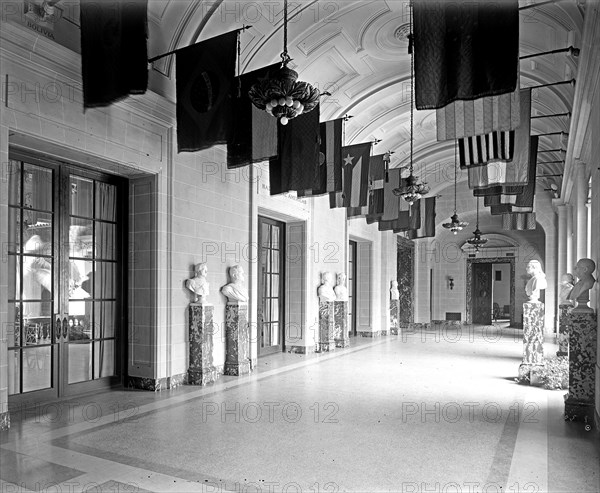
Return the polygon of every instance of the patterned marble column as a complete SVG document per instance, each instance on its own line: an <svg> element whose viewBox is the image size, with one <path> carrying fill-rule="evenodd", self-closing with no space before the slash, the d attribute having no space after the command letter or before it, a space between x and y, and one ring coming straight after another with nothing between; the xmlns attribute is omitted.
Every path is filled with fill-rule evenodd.
<svg viewBox="0 0 600 493"><path fill-rule="evenodd" d="M399 306L400 300L391 299L390 302L390 333L393 335L399 335Z"/></svg>
<svg viewBox="0 0 600 493"><path fill-rule="evenodd" d="M559 349L556 354L558 356L568 356L569 346L570 320L570 314L574 306L570 304L559 305L559 321L557 339Z"/></svg>
<svg viewBox="0 0 600 493"><path fill-rule="evenodd" d="M213 361L213 316L214 306L210 304L191 303L189 306L189 355L188 384L193 385L204 385L215 382L219 377L219 373L214 366Z"/></svg>
<svg viewBox="0 0 600 493"><path fill-rule="evenodd" d="M316 352L325 352L335 350L334 332L335 330L334 301L319 301L319 331Z"/></svg>
<svg viewBox="0 0 600 493"><path fill-rule="evenodd" d="M571 321L569 339L569 392L565 396L565 419L584 421L591 427L594 422L595 376L595 367L597 359L597 315L593 312L578 312L575 308L570 315Z"/></svg>
<svg viewBox="0 0 600 493"><path fill-rule="evenodd" d="M241 302L227 302L226 307L226 355L224 373L225 375L238 376L252 372L250 356L250 339L248 319L248 308L247 303Z"/></svg>
<svg viewBox="0 0 600 493"><path fill-rule="evenodd" d="M348 330L348 301L334 301L334 334L335 346L339 348L348 347L349 343Z"/></svg>
<svg viewBox="0 0 600 493"><path fill-rule="evenodd" d="M527 302L523 304L523 359L519 369L519 381L523 383L530 383L530 374L532 370L543 366L544 319L544 304L539 302Z"/></svg>

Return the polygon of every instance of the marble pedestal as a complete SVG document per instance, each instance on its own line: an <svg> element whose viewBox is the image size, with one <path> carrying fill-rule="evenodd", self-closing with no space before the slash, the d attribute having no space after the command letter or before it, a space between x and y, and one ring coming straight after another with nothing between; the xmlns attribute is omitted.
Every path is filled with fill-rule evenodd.
<svg viewBox="0 0 600 493"><path fill-rule="evenodd" d="M569 304L563 304L559 306L559 324L557 338L557 342L559 349L556 354L558 356L568 356L570 324L570 319L569 315L573 308L573 305Z"/></svg>
<svg viewBox="0 0 600 493"><path fill-rule="evenodd" d="M543 367L544 318L544 304L539 302L527 302L523 304L523 358L519 370L518 380L522 383L531 383L531 371L539 369Z"/></svg>
<svg viewBox="0 0 600 493"><path fill-rule="evenodd" d="M349 343L348 330L348 301L334 301L334 335L335 347L341 348L348 347Z"/></svg>
<svg viewBox="0 0 600 493"><path fill-rule="evenodd" d="M392 299L390 302L390 333L393 335L399 335L399 300Z"/></svg>
<svg viewBox="0 0 600 493"><path fill-rule="evenodd" d="M335 350L335 341L334 337L335 327L334 301L319 301L319 326L318 341L316 345L316 352L325 352Z"/></svg>
<svg viewBox="0 0 600 493"><path fill-rule="evenodd" d="M226 307L226 355L224 371L224 375L238 376L252 372L250 354L250 339L248 319L248 307L246 303L227 302Z"/></svg>
<svg viewBox="0 0 600 493"><path fill-rule="evenodd" d="M584 421L591 427L594 422L595 375L595 367L597 360L597 316L593 311L585 312L579 312L575 308L570 314L569 355L569 391L565 396L565 419Z"/></svg>
<svg viewBox="0 0 600 493"><path fill-rule="evenodd" d="M219 377L219 373L213 364L213 314L214 308L212 304L191 303L189 306L189 366L187 374L187 382L191 385L204 385L215 382Z"/></svg>

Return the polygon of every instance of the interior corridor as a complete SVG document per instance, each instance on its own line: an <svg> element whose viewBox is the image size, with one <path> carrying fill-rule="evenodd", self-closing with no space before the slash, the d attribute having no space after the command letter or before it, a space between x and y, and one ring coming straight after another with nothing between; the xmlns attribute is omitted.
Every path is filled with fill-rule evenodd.
<svg viewBox="0 0 600 493"><path fill-rule="evenodd" d="M600 489L600 449L596 432L585 433L582 423L563 421L563 391L550 391L514 383L522 352L521 332L492 326L458 327L374 338L352 338L351 347L326 354L277 354L260 359L251 376L222 378L215 384L204 387L184 386L165 392L113 391L27 410L11 409L11 429L2 435L2 491L249 491L329 492L346 491L594 492ZM548 342L544 348L549 355L557 348Z"/></svg>

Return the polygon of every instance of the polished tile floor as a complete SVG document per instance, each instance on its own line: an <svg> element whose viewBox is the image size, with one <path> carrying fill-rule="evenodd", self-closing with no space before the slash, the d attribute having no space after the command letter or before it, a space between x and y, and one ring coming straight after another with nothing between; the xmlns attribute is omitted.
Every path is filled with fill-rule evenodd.
<svg viewBox="0 0 600 493"><path fill-rule="evenodd" d="M352 347L327 354L280 354L261 358L253 375L242 377L222 377L218 383L203 388L187 386L159 393L119 390L24 410L13 410L11 430L1 434L0 491L97 492L170 491L181 492L336 492L341 491L436 492L600 492L600 442L597 432L585 432L581 423L563 421L563 392L519 385L514 382L523 349L519 333L508 328L463 327L458 331L441 329L373 339L351 339ZM547 343L546 352L553 355L557 347Z"/></svg>

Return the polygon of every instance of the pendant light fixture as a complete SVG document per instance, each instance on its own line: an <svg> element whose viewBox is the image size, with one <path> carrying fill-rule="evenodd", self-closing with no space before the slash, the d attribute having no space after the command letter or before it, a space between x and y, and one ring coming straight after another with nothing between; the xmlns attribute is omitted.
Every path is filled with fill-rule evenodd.
<svg viewBox="0 0 600 493"><path fill-rule="evenodd" d="M468 222L460 221L457 212L457 143L455 140L454 173L454 214L450 217L451 221L442 225L444 228L448 229L455 235L469 224Z"/></svg>
<svg viewBox="0 0 600 493"><path fill-rule="evenodd" d="M474 247L476 252L479 252L480 248L487 243L488 239L483 237L482 233L479 229L478 221L479 213L479 197L477 197L477 215L476 230L472 233L475 235L466 241Z"/></svg>
<svg viewBox="0 0 600 493"><path fill-rule="evenodd" d="M411 0L409 9L410 15L409 53L411 57L411 69L410 73L411 87L410 114L410 151L409 174L403 187L393 190L394 194L403 198L411 206L424 195L428 193L430 189L425 182L419 182L417 178L413 173L414 168L413 157L414 123L414 56L413 37L412 26L413 28L412 13L413 5Z"/></svg>
<svg viewBox="0 0 600 493"><path fill-rule="evenodd" d="M281 67L267 78L258 82L251 87L248 94L253 104L258 108L267 112L277 118L282 125L286 125L289 120L303 113L307 113L315 108L319 102L320 91L307 82L298 81L298 73L287 66L291 59L287 51L288 4L288 0L284 0L284 38L283 51L280 56L282 60Z"/></svg>

